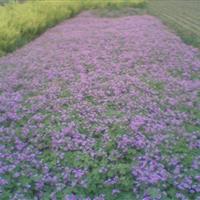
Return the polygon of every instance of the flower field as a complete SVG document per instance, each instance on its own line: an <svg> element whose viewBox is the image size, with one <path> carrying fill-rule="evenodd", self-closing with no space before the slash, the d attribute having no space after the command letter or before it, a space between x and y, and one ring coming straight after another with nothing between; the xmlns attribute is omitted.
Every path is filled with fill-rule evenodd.
<svg viewBox="0 0 200 200"><path fill-rule="evenodd" d="M66 21L51 29L21 49L0 59L0 187L0 195L2 200L97 200L200 200L200 193L200 54L199 50L185 44L177 36L170 32L157 18L147 15L116 18L98 18L86 11L75 18Z"/></svg>

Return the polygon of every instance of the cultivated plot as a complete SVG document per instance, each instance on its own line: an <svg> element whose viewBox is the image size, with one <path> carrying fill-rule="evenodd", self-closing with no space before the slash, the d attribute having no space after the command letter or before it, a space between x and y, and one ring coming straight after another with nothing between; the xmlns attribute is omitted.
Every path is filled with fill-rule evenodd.
<svg viewBox="0 0 200 200"><path fill-rule="evenodd" d="M84 13L49 30L40 37L23 48L18 50L14 53L0 59L1 72L0 81L0 116L1 166L0 191L2 199L82 199L106 200L117 199L123 200L144 199L199 199L200 185L200 51L188 46L172 33L156 18L148 15L140 16L132 16L112 19L100 18L94 16L89 13Z"/></svg>

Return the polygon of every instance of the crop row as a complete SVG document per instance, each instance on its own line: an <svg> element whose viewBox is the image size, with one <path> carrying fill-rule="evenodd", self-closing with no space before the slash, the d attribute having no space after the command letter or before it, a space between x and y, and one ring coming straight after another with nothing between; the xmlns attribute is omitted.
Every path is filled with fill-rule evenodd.
<svg viewBox="0 0 200 200"><path fill-rule="evenodd" d="M177 31L177 33L181 36L184 41L188 43L198 47L200 43L200 1L191 0L189 1L183 1L175 0L171 1L153 0L154 1L149 1L148 7L151 14L155 15L160 18L167 24Z"/></svg>

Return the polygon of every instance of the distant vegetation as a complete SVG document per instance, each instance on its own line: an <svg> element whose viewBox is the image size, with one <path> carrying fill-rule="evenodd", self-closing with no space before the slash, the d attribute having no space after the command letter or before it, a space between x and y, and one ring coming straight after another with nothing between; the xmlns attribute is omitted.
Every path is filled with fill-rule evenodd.
<svg viewBox="0 0 200 200"><path fill-rule="evenodd" d="M200 1L196 0L181 1L179 0L152 0L148 2L148 9L150 13L151 14L155 15L160 18L163 22L169 26L178 33L178 34L183 40L183 41L196 47L200 47Z"/></svg>
<svg viewBox="0 0 200 200"><path fill-rule="evenodd" d="M59 22L65 19L69 18L78 13L82 10L89 9L93 8L116 7L130 6L139 7L144 5L144 0L103 0L105 1L97 0L81 0L71 1L73 0L53 1L44 0L42 1L29 1L22 4L18 2L12 1L13 3L8 4L4 4L4 6L0 6L0 55L4 55L4 54L12 51L26 43L48 28L53 26ZM7 2L3 0L2 2Z"/></svg>

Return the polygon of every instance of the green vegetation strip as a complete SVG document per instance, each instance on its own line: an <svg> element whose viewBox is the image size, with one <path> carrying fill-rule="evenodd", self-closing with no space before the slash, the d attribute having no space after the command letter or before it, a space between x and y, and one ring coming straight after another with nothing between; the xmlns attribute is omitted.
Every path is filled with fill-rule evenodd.
<svg viewBox="0 0 200 200"><path fill-rule="evenodd" d="M200 47L200 1L190 0L191 1L170 0L166 1L160 0L149 0L148 7L148 9L149 13L154 15L158 17L173 29L174 29L181 38L187 43L192 45L196 47Z"/></svg>
<svg viewBox="0 0 200 200"><path fill-rule="evenodd" d="M191 18L192 17L189 17L185 14L184 13L180 14L182 13L177 13L177 15L174 14L175 11L171 10L173 11L169 11L168 9L163 8L159 10L161 11L159 12L163 13L167 14L167 15L172 17L172 15L174 19L178 21L182 21L183 22L193 29L198 30L200 30L199 21L196 20Z"/></svg>

